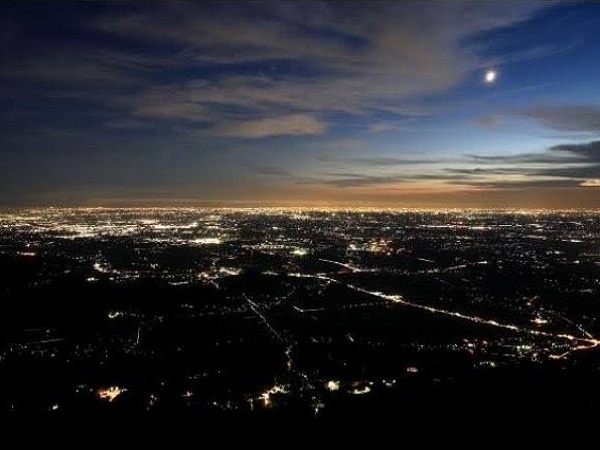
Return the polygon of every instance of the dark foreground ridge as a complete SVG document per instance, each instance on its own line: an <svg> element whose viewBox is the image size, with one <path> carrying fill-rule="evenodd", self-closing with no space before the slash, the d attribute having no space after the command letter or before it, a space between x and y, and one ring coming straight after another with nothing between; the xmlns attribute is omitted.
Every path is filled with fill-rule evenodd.
<svg viewBox="0 0 600 450"><path fill-rule="evenodd" d="M566 446L597 445L599 440L596 430L598 418L598 379L582 373L551 373L528 370L524 372L501 372L464 378L447 386L420 385L382 395L359 398L339 398L329 402L318 419L301 401L291 402L284 408L252 413L213 412L204 413L175 410L141 412L131 403L125 402L110 410L78 405L77 413L11 415L4 418L3 443L27 445L159 445L288 446L310 446L339 445L346 446L431 445L490 446L505 445Z"/></svg>

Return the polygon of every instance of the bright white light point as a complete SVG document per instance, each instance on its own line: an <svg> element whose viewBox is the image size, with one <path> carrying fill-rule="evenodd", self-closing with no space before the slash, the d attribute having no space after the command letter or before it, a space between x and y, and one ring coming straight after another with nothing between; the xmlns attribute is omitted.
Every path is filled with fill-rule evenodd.
<svg viewBox="0 0 600 450"><path fill-rule="evenodd" d="M327 382L326 386L327 390L332 391L338 391L340 387L340 385L339 381L335 380L331 380Z"/></svg>
<svg viewBox="0 0 600 450"><path fill-rule="evenodd" d="M128 391L127 390L126 388L121 388L117 386L110 386L112 387L98 389L97 394L99 398L109 400L107 401L111 402L118 396L124 392Z"/></svg>
<svg viewBox="0 0 600 450"><path fill-rule="evenodd" d="M356 395L369 394L367 393L371 392L371 388L369 386L365 386L361 388L356 388L352 391L351 392L352 394Z"/></svg>
<svg viewBox="0 0 600 450"><path fill-rule="evenodd" d="M488 70L485 74L485 82L489 84L493 83L496 80L497 76L497 72L494 70Z"/></svg>

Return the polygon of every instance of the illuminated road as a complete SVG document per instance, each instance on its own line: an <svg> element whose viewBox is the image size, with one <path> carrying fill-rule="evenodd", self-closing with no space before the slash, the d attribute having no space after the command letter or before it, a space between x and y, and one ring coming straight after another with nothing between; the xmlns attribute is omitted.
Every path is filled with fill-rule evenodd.
<svg viewBox="0 0 600 450"><path fill-rule="evenodd" d="M260 319L264 324L277 339L280 342L286 345L284 352L285 357L286 361L286 367L288 372L292 370L293 366L293 360L292 356L293 348L293 343L292 343L278 332L276 328L271 325L271 324L265 316L260 310L260 306L251 300L245 295L243 296L247 302L252 310Z"/></svg>
<svg viewBox="0 0 600 450"><path fill-rule="evenodd" d="M258 316L265 325L277 339L277 340L281 342L285 342L285 340L280 334L270 323L265 316L261 313L257 304L244 295L243 295L245 299L254 313Z"/></svg>
<svg viewBox="0 0 600 450"><path fill-rule="evenodd" d="M341 267L345 268L353 272L362 272L363 270L357 267L353 266L349 264L331 260L319 258L318 260L324 262L340 266Z"/></svg>
<svg viewBox="0 0 600 450"><path fill-rule="evenodd" d="M510 330L515 332L570 341L577 344L568 351L558 355L551 355L551 359L561 359L567 356L574 351L591 349L600 345L600 341L576 324L565 318L563 318L576 326L588 337L579 337L568 334L561 333L557 334L528 328L521 327L511 324L501 323L497 321L476 316L472 316L457 312L406 301L402 295L390 295L377 291L371 291L349 283L345 283L339 280L323 275L314 275L298 273L291 273L290 276L305 278L313 278L328 282L342 285L357 292L373 296L409 307L426 311L431 313L444 315L469 321L476 323L495 327Z"/></svg>
<svg viewBox="0 0 600 450"><path fill-rule="evenodd" d="M565 317L553 311L545 309L540 310L544 313L550 314L556 317L557 317L573 326L579 330L582 334L588 338L593 339L594 339L594 337L591 333L584 329L580 325Z"/></svg>

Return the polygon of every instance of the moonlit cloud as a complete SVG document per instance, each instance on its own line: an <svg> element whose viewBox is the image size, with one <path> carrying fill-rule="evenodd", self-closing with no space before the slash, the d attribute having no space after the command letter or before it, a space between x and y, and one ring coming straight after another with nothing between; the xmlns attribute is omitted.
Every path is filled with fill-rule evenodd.
<svg viewBox="0 0 600 450"><path fill-rule="evenodd" d="M591 105L566 105L562 106L539 106L530 108L523 111L522 115L539 121L544 125L559 131L576 131L600 134L600 107Z"/></svg>
<svg viewBox="0 0 600 450"><path fill-rule="evenodd" d="M341 165L361 166L366 167L408 166L426 164L434 164L446 161L438 158L424 158L406 157L402 158L380 157L375 156L367 158L340 158L333 155L326 155L319 158L320 161Z"/></svg>
<svg viewBox="0 0 600 450"><path fill-rule="evenodd" d="M476 125L486 129L495 129L497 128L499 124L499 120L497 117L493 116L486 116L476 119L474 122Z"/></svg>
<svg viewBox="0 0 600 450"><path fill-rule="evenodd" d="M291 172L281 167L273 166L266 166L260 167L249 168L249 171L262 175L273 176L278 176L276 177L283 176L288 177L292 175Z"/></svg>
<svg viewBox="0 0 600 450"><path fill-rule="evenodd" d="M316 195L341 201L355 201L356 194L372 200L380 195L390 199L431 189L442 197L445 191L487 192L482 201L493 198L492 191L527 189L580 189L589 199L600 176L597 135L600 130L600 98L597 93L597 58L581 60L581 70L568 72L575 51L594 56L596 26L585 22L598 7L547 2L413 1L226 1L164 1L109 4L8 2L0 5L0 104L1 108L0 201L42 198L102 198L106 195L140 199L140 192L176 199L178 194L195 198L265 199L272 195L314 200ZM490 67L502 74L491 87L482 83L482 77Z"/></svg>
<svg viewBox="0 0 600 450"><path fill-rule="evenodd" d="M218 129L238 129L234 111L251 114L253 120L268 119L277 115L332 112L341 111L364 116L368 122L373 111L388 111L395 114L412 114L416 107L406 102L420 95L443 92L460 82L470 71L480 66L482 58L465 43L472 37L525 20L544 6L537 4L481 4L462 2L354 2L346 3L309 1L300 3L288 2L217 3L207 2L157 2L152 5L138 4L106 11L84 22L93 31L127 40L134 51L124 52L122 47L86 44L85 39L65 52L59 47L42 47L42 41L35 43L42 49L35 54L17 53L18 60L1 74L55 83L63 81L68 84L59 87L62 93L102 103L121 115L110 120L140 119L211 123ZM375 131L389 130L394 124L379 120L370 127ZM259 70L234 70L238 64L260 65ZM99 83L102 90L81 89L87 81ZM137 89L128 89L132 80L137 82ZM166 73L177 74L171 83Z"/></svg>
<svg viewBox="0 0 600 450"><path fill-rule="evenodd" d="M586 143L555 145L540 153L520 153L509 155L468 155L469 159L473 160L476 164L485 166L468 169L446 169L453 173L461 173L470 178L465 182L478 184L483 180L491 186L513 187L518 186L533 186L537 187L552 186L595 186L595 181L600 178L600 140Z"/></svg>
<svg viewBox="0 0 600 450"><path fill-rule="evenodd" d="M551 147L550 151L560 154L572 155L600 165L600 140L586 143L570 144L562 144Z"/></svg>
<svg viewBox="0 0 600 450"><path fill-rule="evenodd" d="M439 2L435 3L409 2L343 3L310 1L300 3L256 2L231 5L219 3L159 3L150 8L135 6L122 13L116 12L97 19L94 24L100 31L153 48L153 56L114 54L103 51L99 60L114 70L144 78L159 68L165 60L168 67L198 67L175 84L152 83L149 88L124 97L120 94L113 103L108 95L101 100L137 118L212 122L226 136L237 136L235 129L252 137L268 136L273 133L260 131L261 124L241 125L227 117L229 111L249 109L255 120L267 120L277 114L319 113L340 111L368 116L375 110L410 114L414 108L405 108L406 100L422 95L442 92L462 81L469 71L481 66L482 58L464 42L480 33L508 26L526 19L543 5L522 3L508 5L487 3ZM239 64L268 64L274 69L260 74L230 75L228 68ZM388 130L391 126L381 121L371 128L376 131ZM217 76L204 77L205 68L218 68ZM313 124L308 130L317 131Z"/></svg>
<svg viewBox="0 0 600 450"><path fill-rule="evenodd" d="M230 122L213 129L213 132L218 135L233 137L252 138L259 138L271 136L286 135L310 135L321 134L325 131L326 127L324 123L313 117L301 114L236 122Z"/></svg>
<svg viewBox="0 0 600 450"><path fill-rule="evenodd" d="M578 186L595 187L600 175L600 140L587 143L577 144L564 144L553 146L540 153L518 153L510 155L465 155L465 160L455 159L401 159L369 158L341 159L331 156L322 161L342 167L361 166L366 169L377 167L387 169L382 173L360 173L341 170L324 173L321 177L302 181L304 183L330 185L342 188L410 183L419 180L427 180L445 184L450 187L455 186L470 186L480 189L514 189L520 187L536 188L553 187L574 187Z"/></svg>

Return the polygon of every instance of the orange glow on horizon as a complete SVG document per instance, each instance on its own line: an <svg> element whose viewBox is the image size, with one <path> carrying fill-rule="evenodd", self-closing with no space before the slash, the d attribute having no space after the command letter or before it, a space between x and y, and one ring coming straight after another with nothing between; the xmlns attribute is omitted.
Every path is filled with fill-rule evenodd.
<svg viewBox="0 0 600 450"><path fill-rule="evenodd" d="M352 188L312 187L294 187L284 186L267 189L250 189L242 194L236 192L226 196L210 197L188 193L179 195L144 198L124 196L90 195L85 201L74 205L68 203L64 206L137 207L277 207L300 208L384 208L455 209L467 208L480 209L600 209L600 196L597 189L592 187L500 189L488 189L459 186L445 186L435 185L428 188L422 184L409 187L387 186Z"/></svg>
<svg viewBox="0 0 600 450"><path fill-rule="evenodd" d="M114 208L149 207L199 207L232 208L276 207L289 208L343 208L347 209L368 208L403 209L407 208L424 209L600 209L600 197L598 187L588 186L555 188L547 187L530 187L503 189L444 183L440 181L423 181L411 183L378 185L354 187L345 187L318 185L302 185L287 183L257 186L235 185L226 190L181 190L150 192L141 195L120 191L109 191L81 193L74 197L67 193L49 193L46 200L21 207L101 207Z"/></svg>

